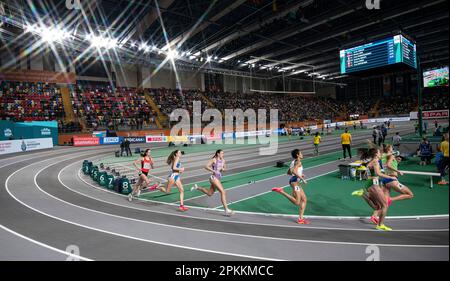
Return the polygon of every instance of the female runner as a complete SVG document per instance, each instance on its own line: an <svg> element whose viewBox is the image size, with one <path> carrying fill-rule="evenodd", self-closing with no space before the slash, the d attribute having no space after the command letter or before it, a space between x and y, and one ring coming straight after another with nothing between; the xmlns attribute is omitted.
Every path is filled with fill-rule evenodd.
<svg viewBox="0 0 450 281"><path fill-rule="evenodd" d="M307 202L307 198L305 193L300 184L301 180L304 184L308 184L303 173L303 166L301 162L303 155L299 149L294 149L291 153L292 158L295 159L291 163L288 171L288 175L292 175L289 181L289 184L292 189L292 195L285 192L282 187L276 187L271 190L277 192L281 194L291 201L295 205L299 206L299 218L297 221L298 224L309 224L310 222L304 218L304 214Z"/></svg>
<svg viewBox="0 0 450 281"><path fill-rule="evenodd" d="M212 173L209 179L210 183L210 187L211 188L207 189L203 187L199 187L196 183L191 189L191 191L195 190L199 190L208 196L212 196L216 190L220 192L221 197L221 201L225 211L225 215L229 216L235 213L232 210L228 208L227 204L226 195L225 191L221 182L222 173L226 168L226 163L224 157L224 151L220 149L215 152L215 154L206 166L205 169Z"/></svg>

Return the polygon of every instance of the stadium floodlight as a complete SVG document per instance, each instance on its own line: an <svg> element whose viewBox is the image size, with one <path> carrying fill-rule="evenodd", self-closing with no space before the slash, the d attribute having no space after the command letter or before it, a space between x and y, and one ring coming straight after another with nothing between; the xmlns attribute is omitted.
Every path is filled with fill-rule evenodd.
<svg viewBox="0 0 450 281"><path fill-rule="evenodd" d="M148 46L144 43L141 43L138 49L139 50L145 50L147 47Z"/></svg>
<svg viewBox="0 0 450 281"><path fill-rule="evenodd" d="M117 45L118 40L116 39L109 38L105 38L101 36L92 35L89 38L90 43L91 41L91 47L99 48L112 49L116 47Z"/></svg>
<svg viewBox="0 0 450 281"><path fill-rule="evenodd" d="M42 27L44 26L38 27L40 26L32 24L34 25L27 24L25 27L25 32L34 33L38 34L42 39L42 41L50 43L57 41L60 41L66 39L71 38L71 33L63 29L61 29L57 27Z"/></svg>
<svg viewBox="0 0 450 281"><path fill-rule="evenodd" d="M178 52L175 50L170 49L167 53L167 58L172 60L176 58L178 56Z"/></svg>
<svg viewBox="0 0 450 281"><path fill-rule="evenodd" d="M34 25L27 24L25 27L25 32L33 33L37 31L37 29L35 25L33 24Z"/></svg>

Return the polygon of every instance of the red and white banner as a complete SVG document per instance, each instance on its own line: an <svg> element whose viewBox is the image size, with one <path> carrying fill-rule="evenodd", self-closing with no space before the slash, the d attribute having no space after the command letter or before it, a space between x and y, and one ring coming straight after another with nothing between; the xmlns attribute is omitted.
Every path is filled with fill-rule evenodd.
<svg viewBox="0 0 450 281"><path fill-rule="evenodd" d="M74 146L95 146L100 145L100 139L97 137L82 137L74 136L73 138Z"/></svg>
<svg viewBox="0 0 450 281"><path fill-rule="evenodd" d="M146 143L164 142L167 142L167 137L165 136L146 136Z"/></svg>
<svg viewBox="0 0 450 281"><path fill-rule="evenodd" d="M435 110L433 111L423 111L422 114L423 119L444 119L449 118L449 110ZM410 118L414 120L417 120L418 118L418 112L410 112Z"/></svg>
<svg viewBox="0 0 450 281"><path fill-rule="evenodd" d="M435 110L433 111L423 111L423 119L436 119L445 118L449 118L449 110Z"/></svg>
<svg viewBox="0 0 450 281"><path fill-rule="evenodd" d="M208 140L221 140L222 138L222 134L210 134L212 135L207 135L206 138Z"/></svg>

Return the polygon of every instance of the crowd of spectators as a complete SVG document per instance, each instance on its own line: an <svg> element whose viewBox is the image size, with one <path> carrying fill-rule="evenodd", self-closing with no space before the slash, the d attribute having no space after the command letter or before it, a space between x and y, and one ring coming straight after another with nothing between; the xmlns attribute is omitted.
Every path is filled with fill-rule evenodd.
<svg viewBox="0 0 450 281"><path fill-rule="evenodd" d="M202 92L197 90L187 90L183 91L161 88L159 89L149 89L149 93L161 111L168 116L177 108L188 110L192 118L193 101L202 101L202 112L209 107L207 102L211 101L216 108L223 112L226 109L240 109L244 111L251 108L255 110L264 109L268 112L272 109L278 109L280 121L333 120L344 115L369 115L370 118L377 103L378 116L386 116L405 115L412 111L417 110L418 101L416 96L371 97L338 101L334 99L272 93L235 93L215 91ZM156 114L147 103L143 92L134 88L114 88L102 85L92 86L75 85L72 89L72 103L75 116L84 119L88 128L95 130L100 129L118 130L123 129L137 129L152 128L155 123ZM50 120L58 120L59 132L76 132L82 130L78 122L64 122L64 109L60 89L54 84L0 81L0 118L15 121ZM423 100L423 110L448 109L448 93L442 92L424 95Z"/></svg>
<svg viewBox="0 0 450 281"><path fill-rule="evenodd" d="M1 81L0 86L0 118L15 121L46 121L59 119L65 116L60 90L55 84L40 83Z"/></svg>
<svg viewBox="0 0 450 281"><path fill-rule="evenodd" d="M424 93L423 100L423 110L434 110L449 109L449 105L448 100L449 96L448 92L444 93L437 93L429 92L425 95Z"/></svg>
<svg viewBox="0 0 450 281"><path fill-rule="evenodd" d="M72 103L75 115L85 119L87 127L96 130L100 128L113 130L126 129L136 129L151 128L155 121L156 112L153 112L145 99L143 92L139 91L134 88L118 88L114 89L108 86L104 87L84 87L78 84L71 94L73 98Z"/></svg>
<svg viewBox="0 0 450 281"><path fill-rule="evenodd" d="M331 99L322 98L288 95L282 95L274 93L260 93L256 92L250 93L208 92L206 94L216 107L221 110L226 109L234 109L239 108L245 111L250 108L255 110L262 109L266 109L268 113L270 109L278 109L279 115L279 120L284 121L297 121L314 120L318 119L323 120L330 120L337 117L339 111L330 110L336 106Z"/></svg>
<svg viewBox="0 0 450 281"><path fill-rule="evenodd" d="M184 91L162 88L158 89L151 89L150 94L162 112L167 115L170 116L173 110L178 109L185 109L189 111L192 117L193 105L193 101L200 101L202 104L202 113L205 109L209 108L207 102L203 99L201 91L191 90L186 90Z"/></svg>

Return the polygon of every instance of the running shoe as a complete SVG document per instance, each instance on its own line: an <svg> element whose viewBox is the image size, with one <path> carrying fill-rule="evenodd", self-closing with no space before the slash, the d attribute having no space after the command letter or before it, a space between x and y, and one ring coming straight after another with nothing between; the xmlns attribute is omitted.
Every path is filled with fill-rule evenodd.
<svg viewBox="0 0 450 281"><path fill-rule="evenodd" d="M276 187L271 189L273 190L271 191L281 193L283 190L283 188L281 187Z"/></svg>
<svg viewBox="0 0 450 281"><path fill-rule="evenodd" d="M152 191L156 190L160 183L158 182L154 184L155 185L150 186L149 190Z"/></svg>
<svg viewBox="0 0 450 281"><path fill-rule="evenodd" d="M179 211L182 211L183 212L188 210L188 208L183 205L180 205L179 207Z"/></svg>
<svg viewBox="0 0 450 281"><path fill-rule="evenodd" d="M391 206L392 202L393 202L391 198L389 196L387 200L388 206Z"/></svg>
<svg viewBox="0 0 450 281"><path fill-rule="evenodd" d="M371 216L370 220L372 220L370 221L376 225L378 225L379 222L378 218L374 217L376 216Z"/></svg>
<svg viewBox="0 0 450 281"><path fill-rule="evenodd" d="M139 197L141 193L141 191L139 188L136 194L136 197Z"/></svg>
<svg viewBox="0 0 450 281"><path fill-rule="evenodd" d="M450 183L444 180L442 180L438 182L438 185L447 185Z"/></svg>
<svg viewBox="0 0 450 281"><path fill-rule="evenodd" d="M306 225L310 224L310 221L305 219L300 219L300 217L297 221L297 223L302 225Z"/></svg>
<svg viewBox="0 0 450 281"><path fill-rule="evenodd" d="M198 185L196 184L195 184L191 187L190 191L193 191L198 189Z"/></svg>
<svg viewBox="0 0 450 281"><path fill-rule="evenodd" d="M353 192L352 191L352 196L356 196L360 197L364 195L364 190L362 189L358 190L357 190Z"/></svg>
<svg viewBox="0 0 450 281"><path fill-rule="evenodd" d="M392 231L392 228L389 227L383 224L379 225L377 225L376 228L377 230L388 231Z"/></svg>
<svg viewBox="0 0 450 281"><path fill-rule="evenodd" d="M225 210L225 214L226 216L230 216L234 214L234 211L230 209L226 209L228 210Z"/></svg>
<svg viewBox="0 0 450 281"><path fill-rule="evenodd" d="M133 198L133 196L131 192L128 196L128 201L131 202L132 202Z"/></svg>

